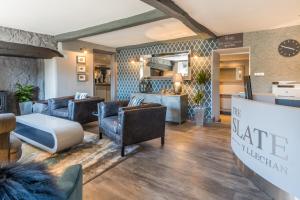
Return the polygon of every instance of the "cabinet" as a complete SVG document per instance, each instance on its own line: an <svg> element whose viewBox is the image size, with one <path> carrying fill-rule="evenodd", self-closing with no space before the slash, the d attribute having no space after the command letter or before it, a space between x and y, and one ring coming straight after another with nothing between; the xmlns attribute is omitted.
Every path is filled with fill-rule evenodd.
<svg viewBox="0 0 300 200"><path fill-rule="evenodd" d="M171 122L179 123L180 124L185 121L187 120L188 99L187 95L186 94L180 95L167 95L157 94L139 93L135 93L130 96L135 96L143 98L145 103L158 103L162 105L167 107L166 117L166 121Z"/></svg>

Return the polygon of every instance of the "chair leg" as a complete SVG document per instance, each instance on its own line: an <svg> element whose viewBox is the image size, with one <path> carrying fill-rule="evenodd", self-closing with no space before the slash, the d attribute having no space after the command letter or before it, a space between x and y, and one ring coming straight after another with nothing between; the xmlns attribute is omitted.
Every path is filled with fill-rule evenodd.
<svg viewBox="0 0 300 200"><path fill-rule="evenodd" d="M125 146L122 146L121 149L121 157L124 157L125 155Z"/></svg>
<svg viewBox="0 0 300 200"><path fill-rule="evenodd" d="M165 142L165 137L163 135L161 138L161 145L163 146Z"/></svg>
<svg viewBox="0 0 300 200"><path fill-rule="evenodd" d="M102 132L100 128L99 129L99 139L102 139Z"/></svg>

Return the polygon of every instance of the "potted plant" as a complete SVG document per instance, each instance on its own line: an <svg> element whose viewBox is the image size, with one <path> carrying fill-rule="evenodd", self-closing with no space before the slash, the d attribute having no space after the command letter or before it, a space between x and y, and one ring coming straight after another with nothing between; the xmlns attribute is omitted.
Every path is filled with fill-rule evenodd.
<svg viewBox="0 0 300 200"><path fill-rule="evenodd" d="M201 70L197 75L196 78L196 82L199 86L199 90L196 93L193 100L196 105L194 108L195 120L196 124L200 126L203 126L204 122L205 109L207 109L203 106L203 102L205 95L204 90L204 86L209 80L209 72L208 74L205 70Z"/></svg>
<svg viewBox="0 0 300 200"><path fill-rule="evenodd" d="M15 93L16 95L17 100L19 107L19 111L20 115L23 115L32 113L32 99L34 90L34 86L30 85L22 85L18 83L17 82L16 87L17 89Z"/></svg>

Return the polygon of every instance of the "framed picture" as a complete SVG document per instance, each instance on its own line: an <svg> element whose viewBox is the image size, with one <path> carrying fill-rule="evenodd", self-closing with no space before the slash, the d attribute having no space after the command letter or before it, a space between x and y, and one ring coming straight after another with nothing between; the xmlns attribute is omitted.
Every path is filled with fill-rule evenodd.
<svg viewBox="0 0 300 200"><path fill-rule="evenodd" d="M77 77L78 81L81 82L86 82L87 80L87 75L85 74L78 74Z"/></svg>
<svg viewBox="0 0 300 200"><path fill-rule="evenodd" d="M77 68L77 73L86 73L87 71L87 69L85 65L78 65Z"/></svg>
<svg viewBox="0 0 300 200"><path fill-rule="evenodd" d="M77 63L84 64L86 63L86 57L84 56L77 56Z"/></svg>

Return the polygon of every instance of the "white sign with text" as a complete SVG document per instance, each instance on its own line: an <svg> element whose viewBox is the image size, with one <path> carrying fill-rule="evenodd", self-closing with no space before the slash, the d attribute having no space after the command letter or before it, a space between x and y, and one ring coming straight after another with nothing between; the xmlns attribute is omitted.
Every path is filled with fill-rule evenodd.
<svg viewBox="0 0 300 200"><path fill-rule="evenodd" d="M262 177L283 190L295 196L300 197L300 192L299 188L300 182L300 108L296 108L271 104L248 100L237 97L232 97L232 104L231 138L231 144L233 151L240 160L252 170Z"/></svg>

